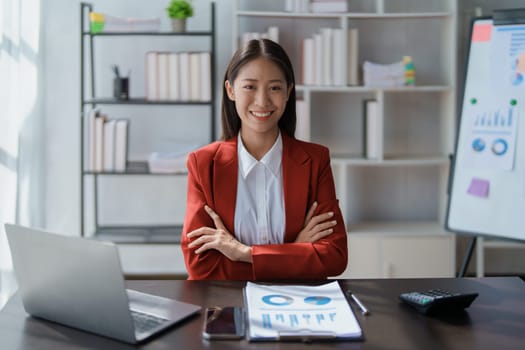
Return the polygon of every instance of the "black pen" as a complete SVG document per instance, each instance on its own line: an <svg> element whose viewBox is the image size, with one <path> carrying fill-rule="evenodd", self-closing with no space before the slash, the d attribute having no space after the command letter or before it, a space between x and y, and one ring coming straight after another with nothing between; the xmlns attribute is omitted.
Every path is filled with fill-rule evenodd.
<svg viewBox="0 0 525 350"><path fill-rule="evenodd" d="M369 311L364 305L357 297L356 295L349 291L347 292L354 301L359 307L363 315L369 315L370 313Z"/></svg>

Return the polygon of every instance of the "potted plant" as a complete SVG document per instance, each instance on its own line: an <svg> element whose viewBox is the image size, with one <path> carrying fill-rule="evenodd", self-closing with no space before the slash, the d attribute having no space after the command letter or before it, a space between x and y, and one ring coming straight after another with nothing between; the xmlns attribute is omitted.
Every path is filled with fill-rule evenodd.
<svg viewBox="0 0 525 350"><path fill-rule="evenodd" d="M193 16L193 7L190 1L184 0L171 0L166 10L167 13L171 20L173 31L177 32L181 32L185 31L186 22L186 18Z"/></svg>

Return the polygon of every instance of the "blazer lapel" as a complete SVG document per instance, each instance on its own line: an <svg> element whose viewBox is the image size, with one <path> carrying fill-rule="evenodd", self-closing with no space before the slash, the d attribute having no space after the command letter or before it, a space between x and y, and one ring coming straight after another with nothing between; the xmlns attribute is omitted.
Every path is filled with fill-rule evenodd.
<svg viewBox="0 0 525 350"><path fill-rule="evenodd" d="M283 159L282 163L283 169L283 179L284 201L286 218L285 225L285 233L284 242L293 242L298 232L302 229L304 222L304 218L307 211L309 188L311 173L311 160L309 156L295 140L282 132L283 140Z"/></svg>
<svg viewBox="0 0 525 350"><path fill-rule="evenodd" d="M234 232L234 218L237 189L238 173L237 140L237 136L221 144L214 158L213 177L213 184L214 192L213 192L215 208L213 208L221 218L226 227L230 232Z"/></svg>

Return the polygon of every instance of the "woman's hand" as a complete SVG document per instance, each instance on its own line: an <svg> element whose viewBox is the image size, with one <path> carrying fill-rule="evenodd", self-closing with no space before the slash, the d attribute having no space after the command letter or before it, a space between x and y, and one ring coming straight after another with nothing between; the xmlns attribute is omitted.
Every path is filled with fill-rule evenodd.
<svg viewBox="0 0 525 350"><path fill-rule="evenodd" d="M227 230L218 214L206 205L204 208L213 221L216 228L202 227L188 233L187 237L194 240L187 246L190 248L194 248L199 247L195 251L196 255L211 249L217 250L231 260L234 261L252 262L251 247L245 245L240 242L231 234Z"/></svg>
<svg viewBox="0 0 525 350"><path fill-rule="evenodd" d="M318 204L314 202L308 212L306 216L303 228L296 238L295 243L312 243L317 241L333 233L333 227L338 223L334 220L328 220L334 216L334 212L329 212L313 216Z"/></svg>

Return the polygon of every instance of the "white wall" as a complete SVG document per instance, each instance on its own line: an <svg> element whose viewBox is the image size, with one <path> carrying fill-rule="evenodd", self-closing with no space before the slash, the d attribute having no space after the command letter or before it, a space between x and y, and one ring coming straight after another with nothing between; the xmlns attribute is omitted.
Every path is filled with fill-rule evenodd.
<svg viewBox="0 0 525 350"><path fill-rule="evenodd" d="M45 204L46 227L51 230L71 234L79 234L80 206L80 147L79 143L80 117L80 1L62 0L46 0L43 7L45 58L45 100L46 134L45 152L47 162ZM121 193L108 194L125 202L104 198L101 219L106 219L106 224L122 218L145 222L158 222L181 221L185 198L185 182L179 178L169 177L147 177L121 178L112 183L107 182L104 191L116 189ZM126 71L131 68L130 95L143 97L143 51L150 49L179 50L178 45L186 49L207 50L209 39L182 39L145 37L96 38L95 55L98 66L96 88L104 96L110 95L112 74L109 68L110 64L117 63ZM174 117L174 109L170 107L152 107L142 106L131 109L102 106L103 110L108 112L111 117L125 117L131 119L131 135L130 158L143 158L159 142L174 138L205 142L210 132L205 127L185 129L186 123L195 124L195 120L188 117L196 114L196 109L177 109L178 117ZM160 17L163 29L169 30L169 22L164 10L169 1L115 0L109 1L93 0L95 11L123 17ZM231 36L231 2L227 0L216 7L217 17L216 68L218 85L232 51ZM188 22L188 29L209 29L209 0L194 0L195 14ZM122 190L119 184L126 184L129 193L121 197ZM201 114L207 115L208 107L202 107ZM149 137L137 137L140 132ZM202 124L203 118L196 121Z"/></svg>

